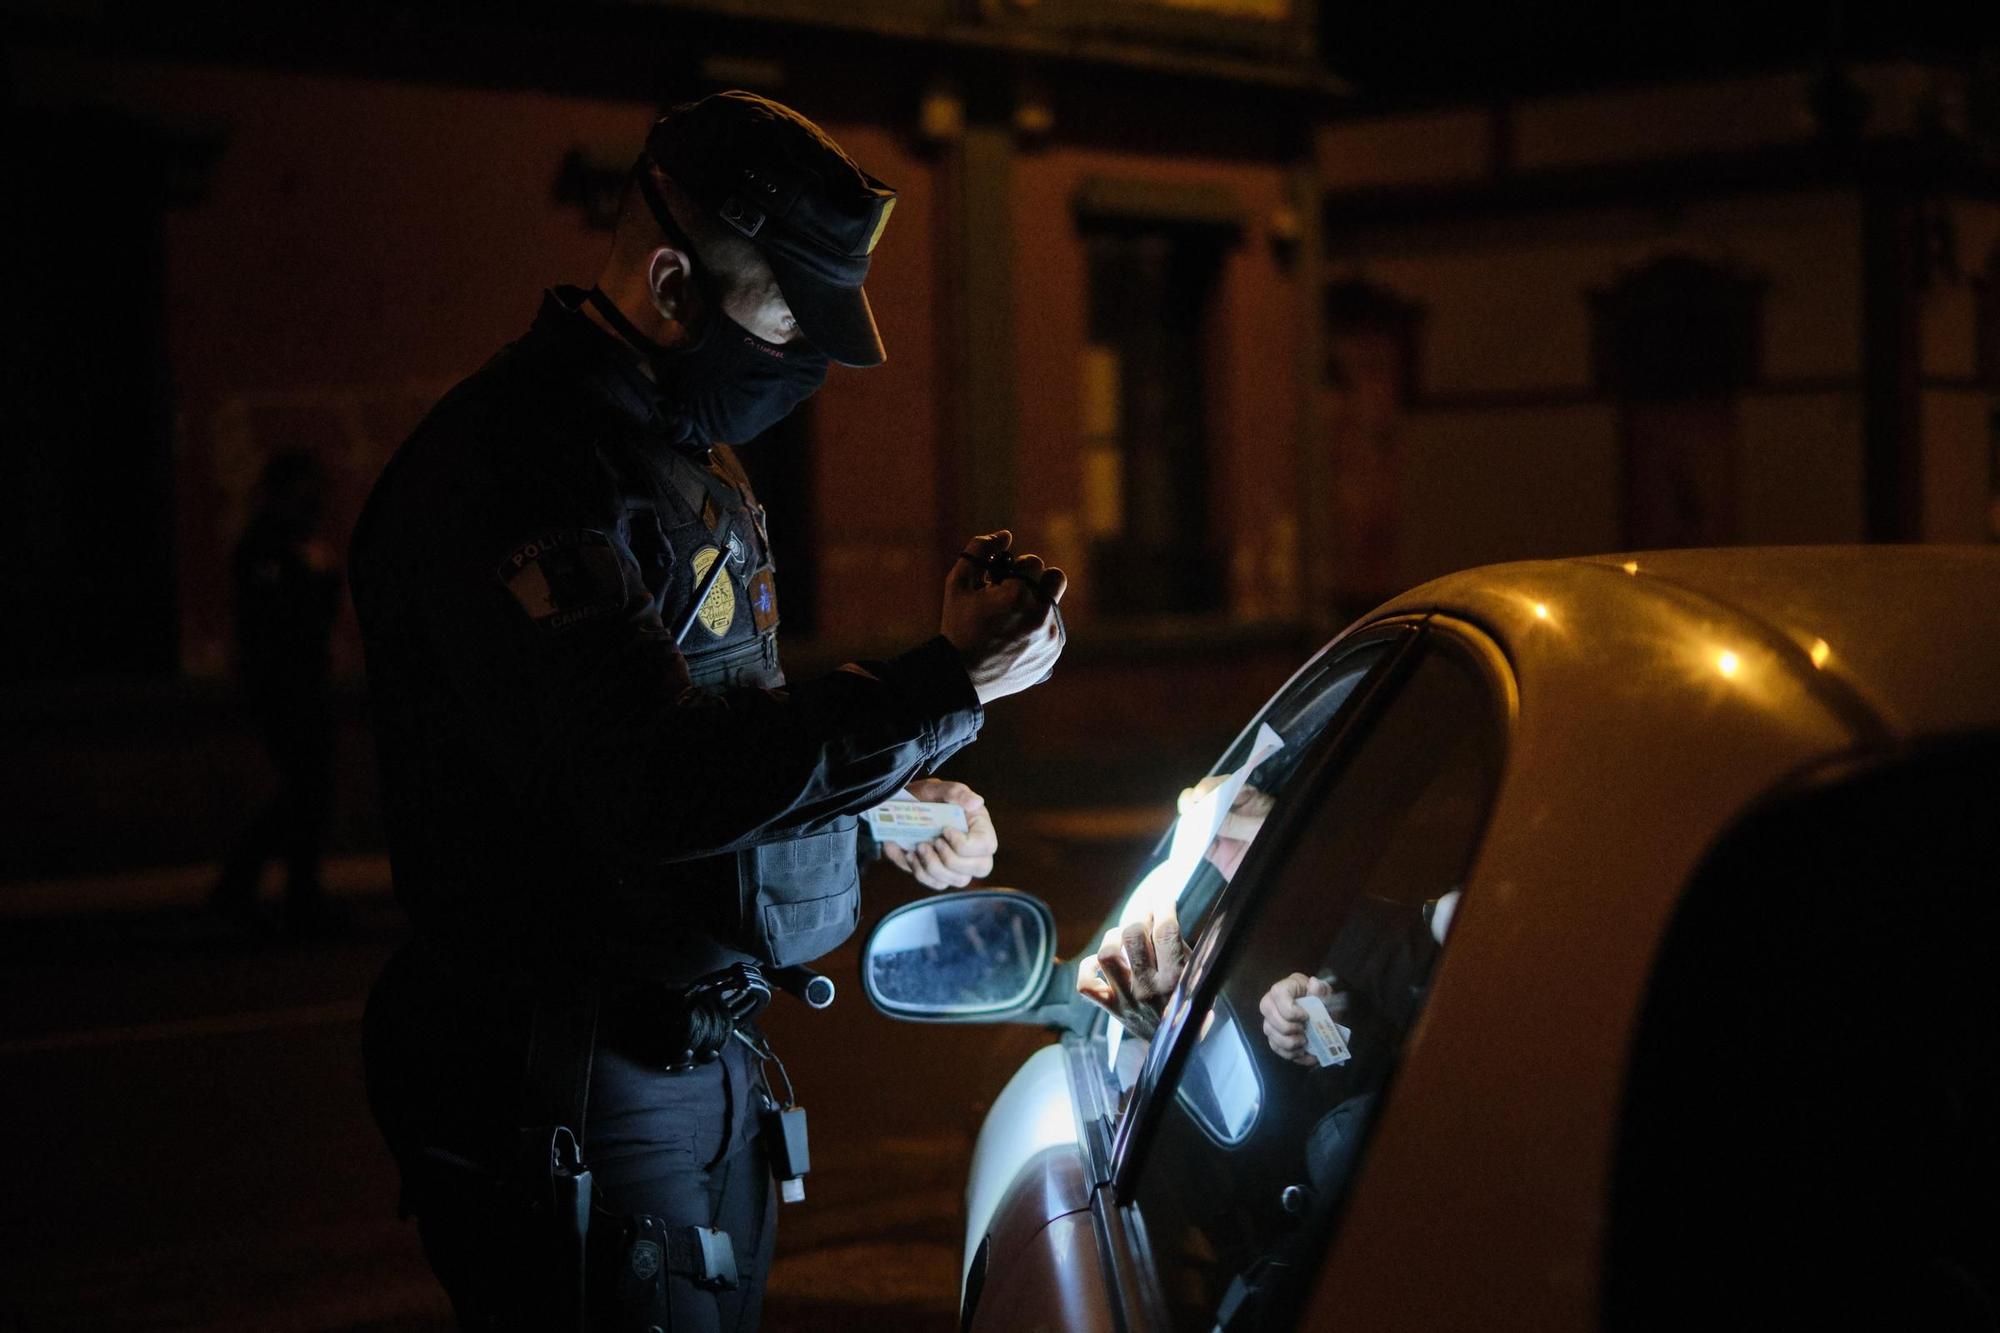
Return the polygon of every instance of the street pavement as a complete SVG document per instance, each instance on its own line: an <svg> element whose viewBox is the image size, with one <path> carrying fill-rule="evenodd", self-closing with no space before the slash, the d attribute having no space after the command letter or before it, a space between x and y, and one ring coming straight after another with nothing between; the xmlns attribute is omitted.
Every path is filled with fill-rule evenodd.
<svg viewBox="0 0 2000 1333"><path fill-rule="evenodd" d="M338 942L288 943L247 937L195 905L205 872L193 868L82 886L65 899L60 885L0 896L0 1036L0 1067L13 1178L0 1192L0 1330L447 1331L450 1312L423 1263L413 1227L394 1218L394 1173L365 1110L357 1044L365 989L403 932L378 859L333 867L356 929ZM982 1115L1016 1065L1051 1035L1022 1025L949 1026L895 1023L867 1006L856 975L858 938L821 964L842 992L831 1009L815 1014L781 995L765 1023L811 1115L813 1164L805 1202L783 1208L766 1329L951 1329L956 1315L965 1169ZM992 882L1036 891L1056 908L1065 955L1080 948L1145 849L1141 831L1165 825L1165 807L1015 820L997 809L1004 847ZM866 887L864 923L923 891L890 868L876 867Z"/></svg>

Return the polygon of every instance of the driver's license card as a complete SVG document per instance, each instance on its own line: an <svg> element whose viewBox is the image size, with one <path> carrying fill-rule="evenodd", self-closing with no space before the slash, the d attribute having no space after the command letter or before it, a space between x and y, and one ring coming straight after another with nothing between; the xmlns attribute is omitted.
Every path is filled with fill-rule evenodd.
<svg viewBox="0 0 2000 1333"><path fill-rule="evenodd" d="M939 838L946 829L956 829L962 833L968 831L965 811L960 805L948 802L925 802L912 799L893 799L863 813L873 836L878 843L895 843L907 848Z"/></svg>
<svg viewBox="0 0 2000 1333"><path fill-rule="evenodd" d="M1321 1067L1343 1064L1351 1059L1351 1051L1347 1041L1352 1031L1333 1021L1324 1002L1320 997L1309 994L1301 997L1297 1001L1308 1017L1306 1037L1308 1049Z"/></svg>

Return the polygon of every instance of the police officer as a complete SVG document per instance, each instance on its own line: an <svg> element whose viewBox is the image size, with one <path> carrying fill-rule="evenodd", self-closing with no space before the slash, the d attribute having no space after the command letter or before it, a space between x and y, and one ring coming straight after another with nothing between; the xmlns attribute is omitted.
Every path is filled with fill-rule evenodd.
<svg viewBox="0 0 2000 1333"><path fill-rule="evenodd" d="M858 813L893 795L976 737L984 705L1045 678L1060 651L1062 572L1011 554L1006 531L972 540L946 579L940 635L900 656L788 685L776 656L777 590L761 509L727 444L753 438L818 388L830 363L875 366L885 354L861 284L895 199L809 120L749 93L725 93L672 109L649 134L598 286L550 291L529 332L445 397L383 471L357 527L349 568L367 656L396 889L416 929L374 988L365 1029L371 1100L404 1175L404 1201L465 1328L754 1328L774 1235L772 1158L789 1155L754 1018L780 969L810 961L847 938L858 920ZM990 868L991 826L968 791L937 787L975 810L972 830L896 862L939 888Z"/></svg>

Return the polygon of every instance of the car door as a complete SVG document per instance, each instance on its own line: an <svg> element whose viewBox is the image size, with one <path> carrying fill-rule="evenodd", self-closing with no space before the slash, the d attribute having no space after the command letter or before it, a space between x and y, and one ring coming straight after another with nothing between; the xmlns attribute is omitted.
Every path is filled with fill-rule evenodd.
<svg viewBox="0 0 2000 1333"><path fill-rule="evenodd" d="M1414 1031L1498 782L1512 710L1512 680L1500 652L1475 627L1435 617L1359 636L1293 681L1217 768L1224 775L1256 758L1275 732L1281 748L1253 764L1242 785L1273 796L1248 847L1204 855L1178 893L1194 952L1182 982L1143 1053L1108 1019L1076 1045L1074 1077L1087 1151L1101 1180L1093 1202L1100 1255L1128 1327L1203 1329L1289 1327L1321 1255L1336 1234L1341 1203L1363 1165L1369 1128L1390 1104L1394 1071ZM1263 1016L1273 987L1283 985L1320 996L1332 1040L1319 1049L1281 1051Z"/></svg>
<svg viewBox="0 0 2000 1333"><path fill-rule="evenodd" d="M1090 1198L1110 1180L1110 1150L1120 1108L1144 1059L1145 1041L1127 1041L1115 1020L1074 996L1075 961L1053 978L1053 991L1072 996L1071 1003L1035 1007L1031 1021L1050 1022L1066 1032L1059 1046L1041 1049L1018 1070L987 1117L975 1148L968 1186L963 1325L969 1328L1012 1328L1026 1320L1068 1328L1114 1327L1116 1300L1104 1285L1105 1270L1096 1261ZM1195 940L1230 888L1235 861L1251 840L1239 838L1231 856L1218 855L1213 826L1246 791L1265 813L1283 809L1292 776L1308 771L1345 716L1416 635L1416 622L1400 618L1341 639L1307 662L1250 723L1204 779L1185 776L1202 794L1190 799L1133 881L1116 898L1098 934L1131 915L1179 906L1189 938ZM943 1021L950 1016L932 1006L922 1016ZM892 1005L885 1011L909 1017L909 1007ZM865 953L873 958L880 942L873 936ZM1095 957L1095 935L1083 955Z"/></svg>

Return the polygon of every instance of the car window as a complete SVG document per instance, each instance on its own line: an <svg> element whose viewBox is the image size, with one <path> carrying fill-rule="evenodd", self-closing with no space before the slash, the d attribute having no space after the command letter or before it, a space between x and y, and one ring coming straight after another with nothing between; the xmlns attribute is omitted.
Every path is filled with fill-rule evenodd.
<svg viewBox="0 0 2000 1333"><path fill-rule="evenodd" d="M1232 745L1207 775L1181 791L1177 816L1106 923L1105 930L1169 909L1176 909L1185 940L1197 942L1223 891L1266 822L1275 815L1288 787L1364 678L1392 652L1397 639L1377 639L1330 652L1283 689ZM1105 1063L1118 1093L1128 1093L1143 1056L1143 1045L1127 1043L1120 1023L1106 1016Z"/></svg>
<svg viewBox="0 0 2000 1333"><path fill-rule="evenodd" d="M1184 983L1193 989L1185 1021L1163 1030L1142 1077L1160 1087L1138 1110L1145 1118L1120 1178L1141 1213L1175 1327L1205 1329L1256 1324L1291 1295L1284 1278L1310 1269L1352 1178L1402 1048L1421 1010L1499 774L1503 712L1493 687L1465 651L1433 632L1389 698L1371 697L1337 752L1298 781L1295 811L1272 825L1277 840L1260 884L1230 901L1213 926L1221 935ZM1292 1028L1272 1029L1267 1012L1291 1013L1302 994L1318 1007L1320 1035L1308 1046Z"/></svg>

